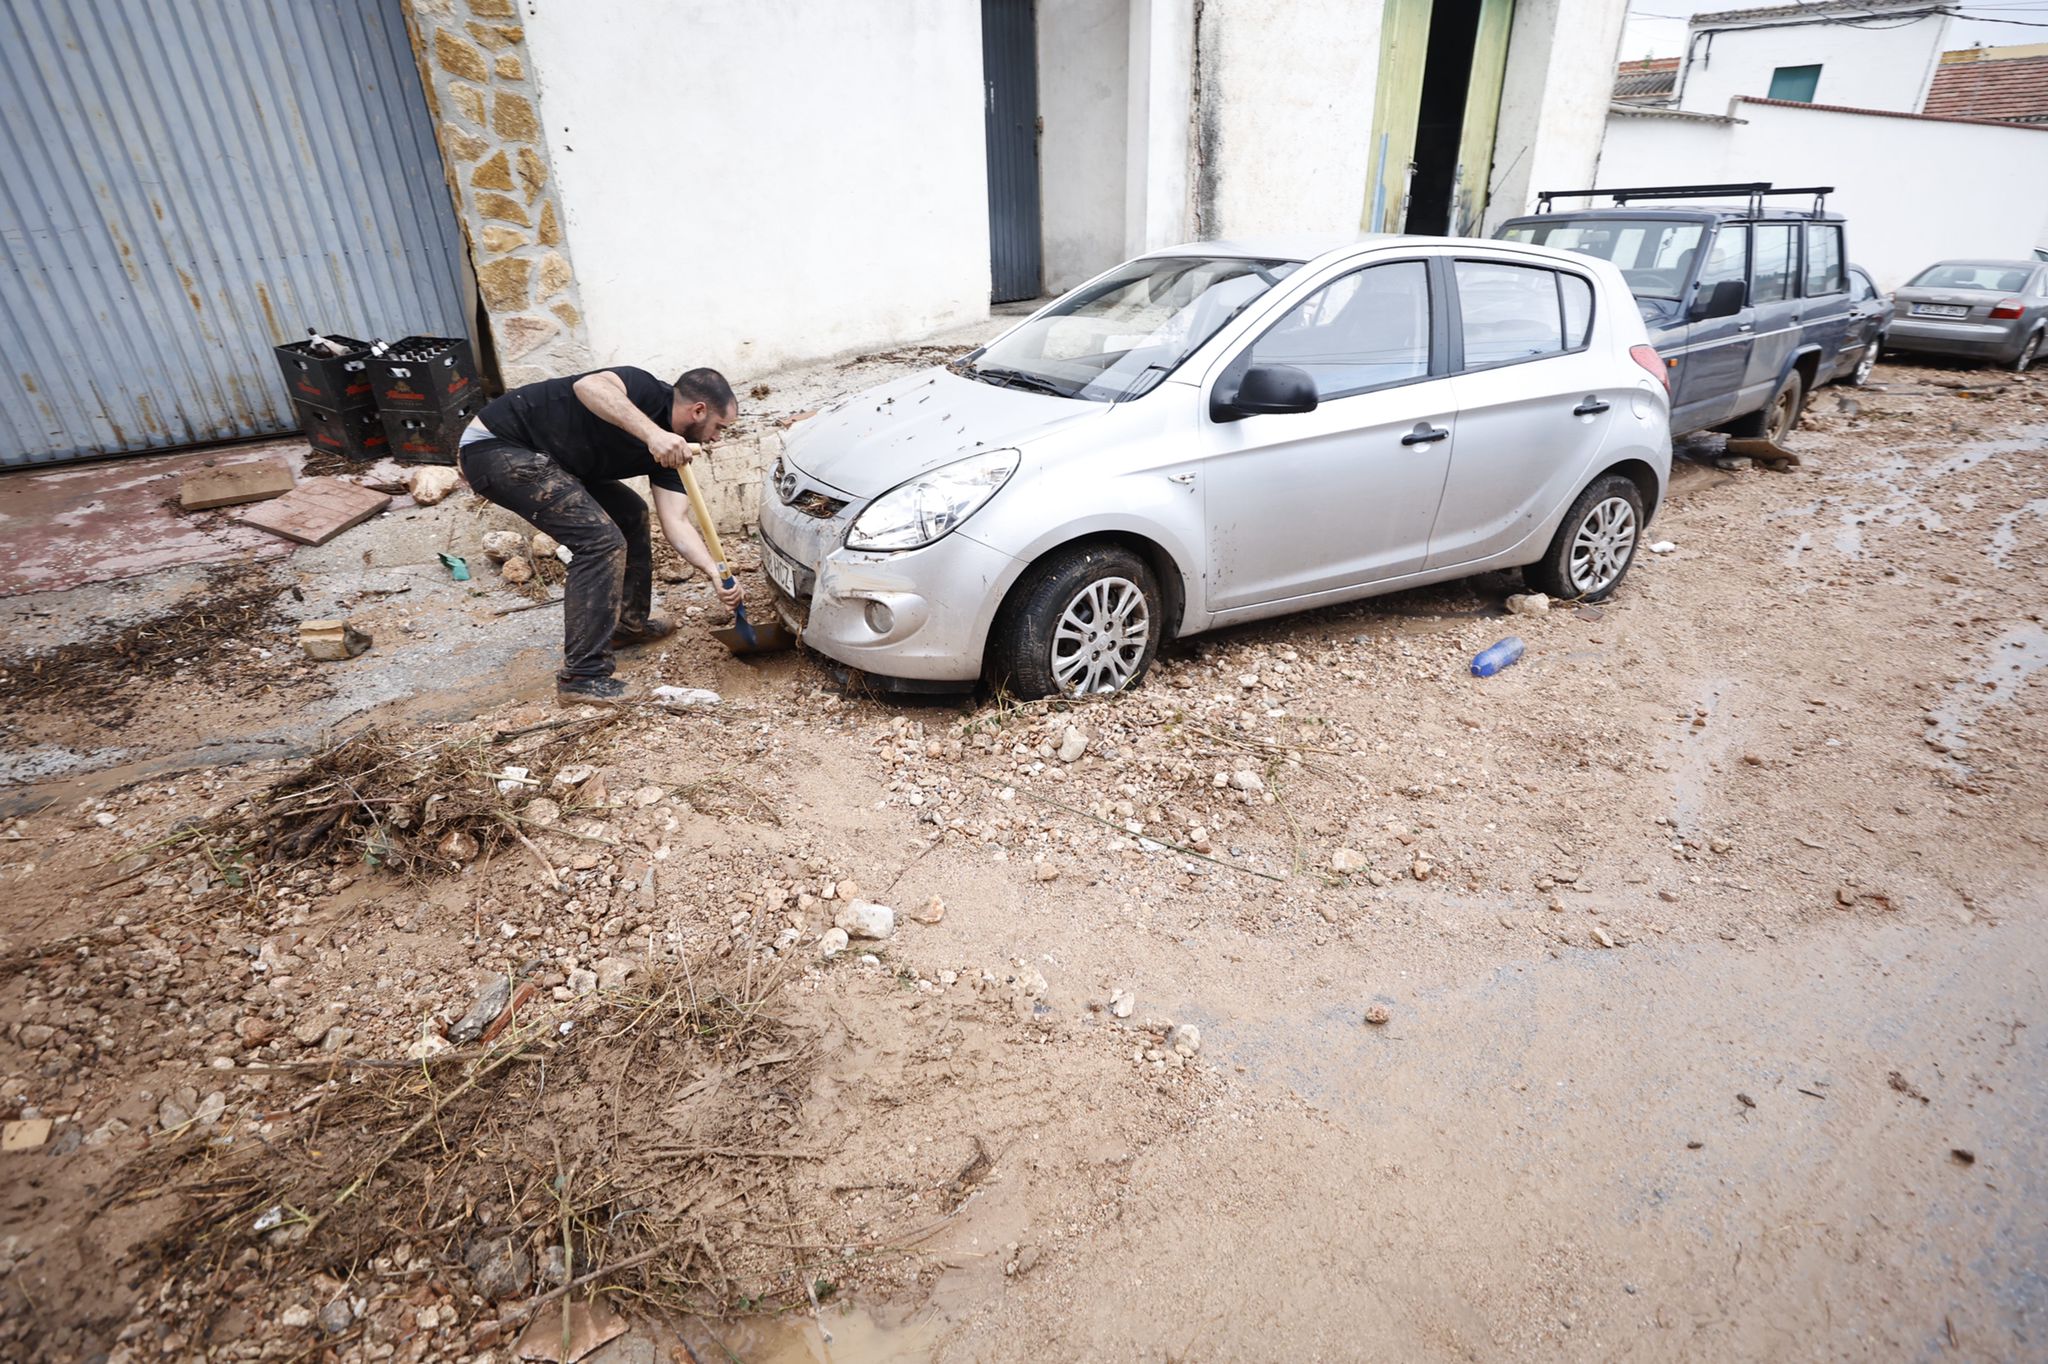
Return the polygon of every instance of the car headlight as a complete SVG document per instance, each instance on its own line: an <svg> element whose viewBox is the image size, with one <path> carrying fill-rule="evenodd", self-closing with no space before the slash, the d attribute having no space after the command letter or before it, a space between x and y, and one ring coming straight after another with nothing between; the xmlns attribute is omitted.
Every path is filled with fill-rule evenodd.
<svg viewBox="0 0 2048 1364"><path fill-rule="evenodd" d="M848 532L846 546L854 550L887 552L922 548L950 533L982 506L1005 484L1021 462L1016 450L999 450L980 453L921 475L880 496L858 515Z"/></svg>

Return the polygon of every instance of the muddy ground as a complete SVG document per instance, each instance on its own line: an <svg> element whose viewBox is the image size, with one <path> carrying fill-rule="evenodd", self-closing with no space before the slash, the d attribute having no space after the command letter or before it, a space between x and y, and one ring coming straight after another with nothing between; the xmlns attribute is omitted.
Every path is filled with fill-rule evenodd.
<svg viewBox="0 0 2048 1364"><path fill-rule="evenodd" d="M302 862L265 860L241 807L352 722L289 727L299 665L219 651L81 711L48 687L9 705L7 745L110 755L111 766L3 791L0 1107L32 1149L0 1155L0 1351L20 1358L509 1359L554 1330L551 1267L633 1323L593 1359L806 1359L2039 1358L2048 1326L2048 1088L2044 1088L2044 735L2037 671L2048 654L2048 380L1893 364L1875 389L1818 396L1789 471L1716 467L1717 442L1688 442L1645 553L1612 602L1507 619L1508 576L1403 594L1173 645L1139 693L1081 707L887 702L847 694L811 659L735 663L692 630L630 674L723 693L716 710L638 714L555 744L541 610L528 653L441 661L436 681L472 718L437 723L396 701L357 717L402 751L470 743L493 774L535 755L505 800L518 833L402 877L373 831L344 829ZM519 601L420 581L359 670L397 669L408 646ZM442 1034L503 977L532 986L497 1040L452 1046ZM824 959L820 940L852 899L893 906L895 933ZM256 727L286 756L223 766L189 756ZM1529 642L1523 663L1481 682L1469 657L1511 631ZM262 1230L244 1214L287 1186L307 1201ZM351 1184L363 1191L307 1234L292 1228ZM296 559L249 569L314 594ZM704 1009L711 997L751 999L745 1028ZM685 582L661 589L678 616L709 597Z"/></svg>

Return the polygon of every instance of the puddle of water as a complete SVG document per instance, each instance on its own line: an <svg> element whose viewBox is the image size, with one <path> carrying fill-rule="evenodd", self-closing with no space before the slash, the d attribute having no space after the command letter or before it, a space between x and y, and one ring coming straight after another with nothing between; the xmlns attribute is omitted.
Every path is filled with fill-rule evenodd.
<svg viewBox="0 0 2048 1364"><path fill-rule="evenodd" d="M1802 532L1787 549L1782 562L1791 567L1800 563L1803 555L1811 549L1812 537L1811 532Z"/></svg>
<svg viewBox="0 0 2048 1364"><path fill-rule="evenodd" d="M2048 427L2030 428L2014 437L1964 443L1944 459L1926 467L1917 479L1910 477L1914 469L1904 454L1895 454L1882 463L1855 475L1859 480L1880 485L1888 496L1867 505L1845 505L1833 545L1843 556L1854 559L1864 557L1863 527L1874 524L1897 526L1913 522L1930 531L1943 527L1941 515L1922 500L1935 482L1969 470L1996 456L2038 452L2048 445Z"/></svg>
<svg viewBox="0 0 2048 1364"><path fill-rule="evenodd" d="M2032 621L2005 632L1991 649L1988 664L1972 678L1952 688L1950 699L1932 712L1938 718L1931 733L1952 751L1967 748L1967 730L1991 707L2010 703L2020 688L2036 672L2048 664L2048 629Z"/></svg>
<svg viewBox="0 0 2048 1364"><path fill-rule="evenodd" d="M939 1336L939 1322L928 1320L912 1320L893 1325L884 1324L852 1304L826 1307L816 1319L805 1313L776 1318L752 1318L720 1323L714 1328L695 1321L682 1333L688 1354L678 1355L711 1364L891 1364L928 1358Z"/></svg>
<svg viewBox="0 0 2048 1364"><path fill-rule="evenodd" d="M1731 683L1725 678L1707 685L1700 701L1695 704L1694 719L1706 719L1707 725L1696 725L1688 719L1678 739L1679 757L1672 774L1675 798L1672 816L1675 828L1684 833L1698 833L1706 797L1712 760L1726 747L1718 735L1710 739L1714 717Z"/></svg>
<svg viewBox="0 0 2048 1364"><path fill-rule="evenodd" d="M1994 567L2005 568L2007 560L2018 545L2018 522L2028 516L2048 521L2048 497L2030 502L1999 520L1995 526L1988 552Z"/></svg>

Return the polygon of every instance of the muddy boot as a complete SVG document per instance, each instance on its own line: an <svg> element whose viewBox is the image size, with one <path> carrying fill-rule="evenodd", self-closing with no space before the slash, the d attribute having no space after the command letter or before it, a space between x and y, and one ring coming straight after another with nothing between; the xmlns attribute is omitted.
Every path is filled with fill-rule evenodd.
<svg viewBox="0 0 2048 1364"><path fill-rule="evenodd" d="M567 680L558 680L557 693L558 703L564 706L590 705L595 706L615 706L632 703L640 698L638 689L630 683L615 677L596 677Z"/></svg>
<svg viewBox="0 0 2048 1364"><path fill-rule="evenodd" d="M622 650L638 647L667 638L674 633L675 627L670 620L650 616L638 629L629 629L623 626L614 631L610 643L613 650Z"/></svg>

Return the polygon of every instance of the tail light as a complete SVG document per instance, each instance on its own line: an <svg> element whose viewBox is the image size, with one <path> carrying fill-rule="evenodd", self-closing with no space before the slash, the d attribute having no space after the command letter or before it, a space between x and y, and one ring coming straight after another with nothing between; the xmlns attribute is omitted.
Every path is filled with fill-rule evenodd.
<svg viewBox="0 0 2048 1364"><path fill-rule="evenodd" d="M2022 317L2024 311L2024 303L2020 297L2008 297L2001 300L1991 309L1989 316L1994 319L2010 319Z"/></svg>
<svg viewBox="0 0 2048 1364"><path fill-rule="evenodd" d="M1671 386L1667 363L1651 345L1640 344L1632 347L1630 352L1631 358L1657 379L1669 397Z"/></svg>

